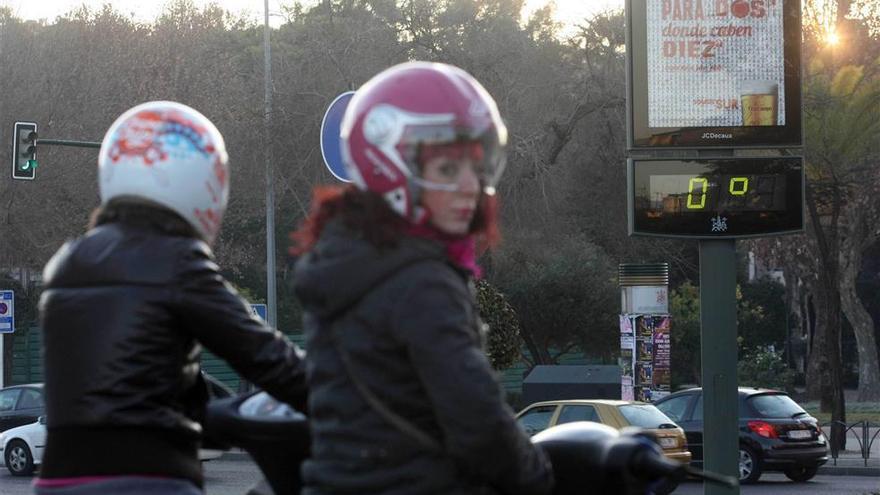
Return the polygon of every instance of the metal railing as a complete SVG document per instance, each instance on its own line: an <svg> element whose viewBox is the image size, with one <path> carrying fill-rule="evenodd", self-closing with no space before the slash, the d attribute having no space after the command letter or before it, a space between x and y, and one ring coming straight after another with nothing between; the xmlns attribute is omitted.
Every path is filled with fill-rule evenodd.
<svg viewBox="0 0 880 495"><path fill-rule="evenodd" d="M839 421L830 421L819 424L819 428L829 441L830 450L834 465L836 466L841 449L846 450L846 444L850 437L855 439L858 445L861 456L866 467L871 456L871 450L875 442L880 436L880 423L864 420L853 423L847 423ZM835 443L830 441L830 433L833 428L841 428L844 441Z"/></svg>

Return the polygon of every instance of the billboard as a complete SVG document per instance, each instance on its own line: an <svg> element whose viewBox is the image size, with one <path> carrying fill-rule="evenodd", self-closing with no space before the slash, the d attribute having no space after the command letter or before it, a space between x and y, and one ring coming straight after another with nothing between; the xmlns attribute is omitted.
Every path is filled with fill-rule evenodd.
<svg viewBox="0 0 880 495"><path fill-rule="evenodd" d="M800 2L796 0L629 0L627 4L628 38L629 148L674 147L801 146L800 45Z"/></svg>

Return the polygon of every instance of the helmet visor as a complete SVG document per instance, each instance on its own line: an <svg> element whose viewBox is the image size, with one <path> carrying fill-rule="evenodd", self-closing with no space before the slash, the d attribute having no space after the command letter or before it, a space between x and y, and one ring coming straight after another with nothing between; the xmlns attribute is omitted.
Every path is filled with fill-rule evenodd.
<svg viewBox="0 0 880 495"><path fill-rule="evenodd" d="M443 175L427 180L423 174L424 165L430 161L439 158L449 159L451 163L470 163L479 180L482 191L490 195L495 194L495 188L505 167L504 144L495 130L495 126L488 125L480 129L466 129L440 125L409 127L401 141L401 154L405 159L410 172L410 178L419 186L428 189L451 191L457 191L461 185L460 174L466 167L448 167Z"/></svg>

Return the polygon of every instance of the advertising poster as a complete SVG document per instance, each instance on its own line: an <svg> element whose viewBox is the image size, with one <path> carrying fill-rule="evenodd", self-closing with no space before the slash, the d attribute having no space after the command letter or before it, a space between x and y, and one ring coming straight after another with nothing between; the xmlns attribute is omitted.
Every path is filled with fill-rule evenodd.
<svg viewBox="0 0 880 495"><path fill-rule="evenodd" d="M634 400L634 388L632 382L632 376L627 377L622 377L621 400Z"/></svg>
<svg viewBox="0 0 880 495"><path fill-rule="evenodd" d="M653 128L672 127L724 127L785 125L783 25L783 0L647 0L647 47L648 125Z"/></svg>
<svg viewBox="0 0 880 495"><path fill-rule="evenodd" d="M635 340L633 318L628 315L619 315L620 327L620 355L618 360L621 371L621 394L622 400L633 400L634 394L633 390L634 374L634 360Z"/></svg>
<svg viewBox="0 0 880 495"><path fill-rule="evenodd" d="M623 400L636 400L648 402L670 393L671 378L670 353L670 342L671 320L670 315L632 314L625 314L619 316L620 326L620 353L618 361L621 369L621 396Z"/></svg>
<svg viewBox="0 0 880 495"><path fill-rule="evenodd" d="M662 392L664 395L670 392L671 384L671 378L670 359L671 355L670 336L671 318L668 316L653 316L653 357L652 361L653 371L652 387L656 393L654 398L659 398L658 393Z"/></svg>
<svg viewBox="0 0 880 495"><path fill-rule="evenodd" d="M646 338L650 339L653 334L651 326L652 324L652 320L650 316L637 316L636 319L636 326L638 333L638 338Z"/></svg>
<svg viewBox="0 0 880 495"><path fill-rule="evenodd" d="M649 388L652 386L653 348L653 319L651 315L641 315L636 318L637 335L635 345L635 381L634 386L639 387Z"/></svg>
<svg viewBox="0 0 880 495"><path fill-rule="evenodd" d="M621 370L621 377L628 377L631 382L632 380L634 367L633 364L632 353L632 349L625 349L621 348L621 354L619 359L619 363Z"/></svg>
<svg viewBox="0 0 880 495"><path fill-rule="evenodd" d="M648 387L636 387L634 393L634 400L645 402L650 402L654 397L652 390Z"/></svg>
<svg viewBox="0 0 880 495"><path fill-rule="evenodd" d="M645 387L650 388L652 383L653 377L653 369L652 364L643 362L636 362L636 385Z"/></svg>
<svg viewBox="0 0 880 495"><path fill-rule="evenodd" d="M653 360L653 343L651 339L644 339L637 342L638 355L637 359L639 362L652 364Z"/></svg>
<svg viewBox="0 0 880 495"><path fill-rule="evenodd" d="M622 338L627 335L632 337L634 333L633 328L633 319L628 315L619 315L619 321L621 337Z"/></svg>

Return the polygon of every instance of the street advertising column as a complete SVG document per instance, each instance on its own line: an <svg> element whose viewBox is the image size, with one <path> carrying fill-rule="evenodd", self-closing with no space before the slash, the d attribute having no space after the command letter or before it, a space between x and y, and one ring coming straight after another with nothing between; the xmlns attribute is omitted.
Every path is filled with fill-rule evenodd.
<svg viewBox="0 0 880 495"><path fill-rule="evenodd" d="M800 2L787 0L629 0L628 5L628 50L630 86L630 148L678 147L801 146L800 39Z"/></svg>
<svg viewBox="0 0 880 495"><path fill-rule="evenodd" d="M621 288L621 313L619 317L620 335L621 399L626 400L635 400L649 402L670 393L671 384L670 361L670 343L671 319L668 313L668 265L664 263L652 264L620 264L619 269L619 284Z"/></svg>

